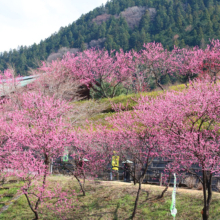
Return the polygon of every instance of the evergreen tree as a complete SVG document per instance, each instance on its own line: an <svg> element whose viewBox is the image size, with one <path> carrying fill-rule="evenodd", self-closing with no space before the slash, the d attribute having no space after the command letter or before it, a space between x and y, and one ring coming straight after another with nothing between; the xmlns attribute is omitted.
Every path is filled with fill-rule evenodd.
<svg viewBox="0 0 220 220"><path fill-rule="evenodd" d="M197 0L192 0L193 4L192 2L192 8L194 12L199 10L199 8Z"/></svg>
<svg viewBox="0 0 220 220"><path fill-rule="evenodd" d="M200 40L204 38L204 36L203 31L201 27L199 27L198 34L198 40L202 41Z"/></svg>
<svg viewBox="0 0 220 220"><path fill-rule="evenodd" d="M165 29L169 28L171 24L170 17L167 15L164 19L164 27Z"/></svg>
<svg viewBox="0 0 220 220"><path fill-rule="evenodd" d="M181 47L179 48L184 48L186 46L185 41L183 38L180 42L179 46Z"/></svg>
<svg viewBox="0 0 220 220"><path fill-rule="evenodd" d="M193 33L193 43L194 45L198 45L199 44L197 34L197 32L194 28Z"/></svg>
<svg viewBox="0 0 220 220"><path fill-rule="evenodd" d="M201 49L205 49L205 47L206 47L204 38L202 38L200 42L200 47Z"/></svg>
<svg viewBox="0 0 220 220"><path fill-rule="evenodd" d="M198 0L198 5L200 10L205 10L205 6L203 0Z"/></svg>
<svg viewBox="0 0 220 220"><path fill-rule="evenodd" d="M79 34L76 45L77 45L77 48L78 46L81 50L82 52L85 48L84 47L84 37L80 34Z"/></svg>
<svg viewBox="0 0 220 220"><path fill-rule="evenodd" d="M25 70L27 60L25 55L23 54L25 53L22 53L19 58L19 66L21 70L21 71Z"/></svg>
<svg viewBox="0 0 220 220"><path fill-rule="evenodd" d="M98 34L99 38L105 38L106 36L106 24L104 21L99 27Z"/></svg>
<svg viewBox="0 0 220 220"><path fill-rule="evenodd" d="M149 31L150 25L150 14L148 10L142 18L139 24L139 28L140 30L143 29L147 32Z"/></svg>
<svg viewBox="0 0 220 220"><path fill-rule="evenodd" d="M39 47L40 45L39 51L40 59L43 59L41 60L46 59L47 55L46 50L46 43L43 41L41 41Z"/></svg>
<svg viewBox="0 0 220 220"><path fill-rule="evenodd" d="M195 10L193 13L193 24L196 25L197 25L197 24L199 21L199 17L197 12Z"/></svg>
<svg viewBox="0 0 220 220"><path fill-rule="evenodd" d="M213 29L216 33L220 27L218 20L216 15L215 14L212 20L213 28Z"/></svg>
<svg viewBox="0 0 220 220"><path fill-rule="evenodd" d="M193 18L192 14L189 14L188 18L188 22L189 24L193 24Z"/></svg>
<svg viewBox="0 0 220 220"><path fill-rule="evenodd" d="M208 36L210 36L210 39L212 35L213 37L213 32L214 34L213 29L213 25L211 21L209 20L207 24L207 30Z"/></svg>
<svg viewBox="0 0 220 220"><path fill-rule="evenodd" d="M71 47L72 48L74 44L74 42L73 35L71 30L69 30L67 37L67 39L69 43L69 47Z"/></svg>
<svg viewBox="0 0 220 220"><path fill-rule="evenodd" d="M208 9L208 7L212 7L214 4L213 0L204 0L205 5Z"/></svg>
<svg viewBox="0 0 220 220"><path fill-rule="evenodd" d="M168 34L167 32L168 37L172 37L173 36L173 32L171 28L171 26L168 30Z"/></svg>
<svg viewBox="0 0 220 220"><path fill-rule="evenodd" d="M136 48L137 34L138 33L134 32L131 34L130 41L130 49L135 48Z"/></svg>
<svg viewBox="0 0 220 220"><path fill-rule="evenodd" d="M178 28L181 30L183 28L182 25L182 20L180 16L178 16L177 21L176 23Z"/></svg>
<svg viewBox="0 0 220 220"><path fill-rule="evenodd" d="M205 9L205 11L203 15L203 20L207 21L208 23L210 20L210 15L208 9Z"/></svg>
<svg viewBox="0 0 220 220"><path fill-rule="evenodd" d="M163 28L163 21L161 17L160 16L159 14L156 18L155 25L155 32L160 32Z"/></svg>
<svg viewBox="0 0 220 220"><path fill-rule="evenodd" d="M186 13L190 15L192 13L192 9L189 3L187 6Z"/></svg>
<svg viewBox="0 0 220 220"><path fill-rule="evenodd" d="M97 24L98 23L93 22L91 35L92 37L92 39L98 39L99 33L99 28Z"/></svg>
<svg viewBox="0 0 220 220"><path fill-rule="evenodd" d="M104 47L109 51L113 50L114 42L112 35L107 35L107 37Z"/></svg>
<svg viewBox="0 0 220 220"><path fill-rule="evenodd" d="M62 45L64 47L69 47L70 45L67 39L66 35L65 34L62 38L61 43L60 41L60 45Z"/></svg>
<svg viewBox="0 0 220 220"><path fill-rule="evenodd" d="M125 32L124 33L120 33L120 45L124 51L127 51L129 48L129 34Z"/></svg>

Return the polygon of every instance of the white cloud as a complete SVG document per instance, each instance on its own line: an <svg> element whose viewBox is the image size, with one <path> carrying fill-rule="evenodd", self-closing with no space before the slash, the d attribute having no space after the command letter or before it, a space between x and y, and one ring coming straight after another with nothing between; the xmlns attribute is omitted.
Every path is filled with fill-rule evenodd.
<svg viewBox="0 0 220 220"><path fill-rule="evenodd" d="M66 26L79 18L80 16L99 6L103 3L105 4L107 0L63 0L0 0L0 28L1 32L0 39L0 51L7 51L11 48L12 49L17 49L18 46L24 45L29 46L34 43L38 43L48 37L53 33L59 30L60 26Z"/></svg>

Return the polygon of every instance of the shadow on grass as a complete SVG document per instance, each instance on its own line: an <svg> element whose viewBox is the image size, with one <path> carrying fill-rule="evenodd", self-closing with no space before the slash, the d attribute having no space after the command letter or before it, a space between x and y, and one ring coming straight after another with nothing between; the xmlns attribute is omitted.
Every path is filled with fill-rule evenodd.
<svg viewBox="0 0 220 220"><path fill-rule="evenodd" d="M118 202L116 209L114 213L114 220L118 220L118 210L120 207L120 203Z"/></svg>

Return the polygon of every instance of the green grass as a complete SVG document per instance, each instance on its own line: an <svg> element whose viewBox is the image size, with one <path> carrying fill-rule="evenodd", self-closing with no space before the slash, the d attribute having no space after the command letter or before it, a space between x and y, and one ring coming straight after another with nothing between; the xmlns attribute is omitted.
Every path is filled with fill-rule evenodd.
<svg viewBox="0 0 220 220"><path fill-rule="evenodd" d="M123 109L124 107L124 111L131 111L137 103L138 99L142 96L147 96L150 98L154 98L164 93L164 92L160 90L158 91L144 92L136 94L122 95L112 98L105 98L97 100L85 100L72 103L72 104L77 105L78 109L79 108L85 109L85 107L94 108L98 110L90 116L89 113L85 119L87 119L96 124L108 125L108 124L105 119L107 117L114 115L115 111L112 108L112 104L116 105L120 104ZM181 91L185 89L186 88L184 84L179 85L171 86L164 91L171 91L169 90L176 91ZM84 118L81 123L81 125L79 122L79 126L84 126Z"/></svg>
<svg viewBox="0 0 220 220"><path fill-rule="evenodd" d="M115 112L113 108L112 110L112 105L121 105L123 111L132 111L137 103L138 99L142 96L147 96L151 98L154 98L164 93L163 91L159 90L160 91L144 92L136 94L122 95L112 98L107 98L96 100L85 100L72 103L72 104L77 105L78 108L86 109L87 108L95 108L96 112L91 115L89 113L86 118L81 118L81 123L78 124L78 126L83 126L86 124L84 123L85 119L87 119L95 124L100 124L109 126L108 122L105 119L115 114ZM166 91L172 90L175 91L181 91L185 89L185 85L181 84L182 85L170 86Z"/></svg>
<svg viewBox="0 0 220 220"><path fill-rule="evenodd" d="M63 188L67 190L77 189L75 208L72 210L66 210L64 216L68 219L96 220L100 219L104 220L129 219L133 210L134 203L138 187L131 184L116 182L97 182L91 181L86 183L86 195L84 198L79 191L79 187L76 181L66 177L58 176L50 177L50 185L59 182L63 184ZM157 196L162 192L163 188L150 185L143 185L137 212L136 219L159 220L171 220L174 218L170 215L171 193L172 193L171 189L166 193L164 198L158 200ZM176 219L181 220L194 220L201 219L201 211L203 207L202 191L190 190L180 190L177 190L176 198L177 202L176 204L178 212ZM4 220L12 219L14 220L33 219L34 216L27 204L26 197L22 196L6 211L0 215L0 219L6 219ZM213 193L213 200L211 204L210 216L210 220L220 220L220 193ZM43 214L40 215L40 219L62 219L43 206Z"/></svg>
<svg viewBox="0 0 220 220"><path fill-rule="evenodd" d="M3 185L4 188L8 188L7 187L10 189L1 189L0 187L0 209L4 206L8 204L8 202L10 202L13 198L14 197L15 197L19 189L20 189L21 183L17 182L18 183L8 183Z"/></svg>
<svg viewBox="0 0 220 220"><path fill-rule="evenodd" d="M132 110L135 105L137 104L137 100L142 96L147 96L151 98L154 98L164 93L162 92L164 91L159 90L148 92L140 92L142 93L123 95L117 96L113 98L105 98L94 101L101 104L105 104L106 106L102 113L107 113L114 112L114 110L112 108L112 104L120 104L124 107L128 107L125 109L130 110ZM186 88L184 84L179 84L181 85L175 85L171 86L166 90L181 91L185 89ZM82 100L84 101L73 102L78 105L82 105L86 103L87 102L91 102L91 100L87 101L88 100Z"/></svg>
<svg viewBox="0 0 220 220"><path fill-rule="evenodd" d="M106 108L103 112L104 113L114 112L114 110L112 108L112 104L117 104L115 105L121 104L121 106L125 108L127 110L133 110L133 107L137 104L137 100L142 96L148 96L152 98L154 98L163 93L162 91L154 91L150 92L145 92L136 94L122 95L115 97L110 99L106 98L100 100L100 103L105 103L107 107Z"/></svg>

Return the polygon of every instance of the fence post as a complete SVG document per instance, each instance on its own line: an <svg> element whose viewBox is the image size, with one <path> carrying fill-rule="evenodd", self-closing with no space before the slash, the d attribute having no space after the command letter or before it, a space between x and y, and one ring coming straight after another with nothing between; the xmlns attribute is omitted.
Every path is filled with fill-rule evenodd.
<svg viewBox="0 0 220 220"><path fill-rule="evenodd" d="M161 173L160 172L160 177L159 182L160 180L160 186L162 186L162 178L163 174Z"/></svg>
<svg viewBox="0 0 220 220"><path fill-rule="evenodd" d="M53 159L52 157L50 164L50 172L52 175L53 171Z"/></svg>

